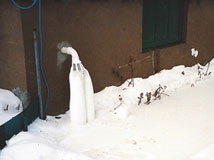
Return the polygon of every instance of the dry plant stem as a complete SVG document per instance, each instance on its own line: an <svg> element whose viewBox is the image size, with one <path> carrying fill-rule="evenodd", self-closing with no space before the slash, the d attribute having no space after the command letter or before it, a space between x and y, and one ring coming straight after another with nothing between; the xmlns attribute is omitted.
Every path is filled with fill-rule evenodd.
<svg viewBox="0 0 214 160"><path fill-rule="evenodd" d="M138 97L138 105L140 105L142 101L143 97L143 93L144 92L140 93L140 97Z"/></svg>
<svg viewBox="0 0 214 160"><path fill-rule="evenodd" d="M209 72L208 74L209 66L210 68L210 63L209 61L207 68L207 69L204 75L206 76L210 74Z"/></svg>
<svg viewBox="0 0 214 160"><path fill-rule="evenodd" d="M169 96L169 95L165 93L161 93L164 95Z"/></svg>
<svg viewBox="0 0 214 160"><path fill-rule="evenodd" d="M161 97L161 90L163 89L160 85L156 90L154 94L152 95L155 97L155 101L158 97L159 100Z"/></svg>
<svg viewBox="0 0 214 160"><path fill-rule="evenodd" d="M136 60L135 63L139 63L151 58L151 56L148 56L144 58L139 60ZM118 69L122 69L123 68L128 67L128 64L124 64L126 65L122 65L118 67Z"/></svg>
<svg viewBox="0 0 214 160"><path fill-rule="evenodd" d="M4 107L4 111L8 111L9 107L8 104L5 109Z"/></svg>
<svg viewBox="0 0 214 160"><path fill-rule="evenodd" d="M197 64L197 66L199 78L201 78L203 73L202 72L203 68L198 65L200 64Z"/></svg>
<svg viewBox="0 0 214 160"><path fill-rule="evenodd" d="M145 103L146 104L150 104L151 102L151 92L147 92L146 94L147 100Z"/></svg>
<svg viewBox="0 0 214 160"><path fill-rule="evenodd" d="M132 85L133 88L134 86L134 69L133 64L137 61L131 56L130 55L129 60L128 67L130 68L131 78L131 80L128 84L128 86Z"/></svg>
<svg viewBox="0 0 214 160"><path fill-rule="evenodd" d="M20 109L20 105L19 104L16 108L18 111Z"/></svg>
<svg viewBox="0 0 214 160"><path fill-rule="evenodd" d="M158 87L153 95L153 97L156 97L154 98L156 101L157 97L159 99L161 99L161 95L163 94L168 96L170 96L164 93L166 88L168 87L164 86L164 89L160 84L159 87Z"/></svg>
<svg viewBox="0 0 214 160"><path fill-rule="evenodd" d="M123 100L120 94L119 97L120 104L115 107L114 110L118 109L122 104L122 100Z"/></svg>
<svg viewBox="0 0 214 160"><path fill-rule="evenodd" d="M128 88L131 84L133 88L134 86L134 78L131 78L130 82L129 80L128 83Z"/></svg>
<svg viewBox="0 0 214 160"><path fill-rule="evenodd" d="M203 75L206 76L210 75L211 73L210 71L209 73L210 61L207 66L207 68L205 73L201 71L203 71L203 68L201 67L197 64L197 66L199 78L202 78Z"/></svg>
<svg viewBox="0 0 214 160"><path fill-rule="evenodd" d="M122 77L119 71L121 69L126 67L130 67L131 69L131 74L132 72L131 76L131 80L128 84L128 86L132 85L134 88L134 80L133 75L134 77L134 71L133 64L135 63L139 63L151 58L151 56L148 56L139 60L135 60L134 58L130 56L129 61L128 63L117 67L119 68L117 69L113 69L112 72L114 75L120 79L120 83L117 84L119 85L124 79L123 75ZM130 65L130 58L132 62L131 63L131 68Z"/></svg>

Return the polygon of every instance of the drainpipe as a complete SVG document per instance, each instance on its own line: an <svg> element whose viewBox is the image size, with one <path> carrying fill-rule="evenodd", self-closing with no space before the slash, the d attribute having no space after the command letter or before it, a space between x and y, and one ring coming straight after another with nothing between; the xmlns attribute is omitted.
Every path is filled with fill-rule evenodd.
<svg viewBox="0 0 214 160"><path fill-rule="evenodd" d="M40 110L40 119L44 119L43 107L42 102L42 98L41 87L40 72L39 57L38 50L38 46L36 32L34 29L33 33L34 43L35 56L36 68L37 80L38 94L39 98Z"/></svg>

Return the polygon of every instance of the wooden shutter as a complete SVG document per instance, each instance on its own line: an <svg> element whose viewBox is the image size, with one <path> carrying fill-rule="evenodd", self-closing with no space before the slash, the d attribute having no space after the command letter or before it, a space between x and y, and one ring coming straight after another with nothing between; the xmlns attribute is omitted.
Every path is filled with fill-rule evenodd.
<svg viewBox="0 0 214 160"><path fill-rule="evenodd" d="M143 0L143 49L153 48L181 41L182 36L183 20L184 4L184 0Z"/></svg>

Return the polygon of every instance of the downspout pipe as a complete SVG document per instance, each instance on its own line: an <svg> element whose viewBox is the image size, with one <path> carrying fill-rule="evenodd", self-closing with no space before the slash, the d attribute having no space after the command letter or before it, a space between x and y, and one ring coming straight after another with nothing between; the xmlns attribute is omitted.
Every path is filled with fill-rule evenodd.
<svg viewBox="0 0 214 160"><path fill-rule="evenodd" d="M38 93L40 108L40 119L44 119L44 115L43 108L42 100L41 85L40 70L39 60L38 47L38 42L37 40L36 31L33 31L34 44L35 58L36 67L37 83Z"/></svg>

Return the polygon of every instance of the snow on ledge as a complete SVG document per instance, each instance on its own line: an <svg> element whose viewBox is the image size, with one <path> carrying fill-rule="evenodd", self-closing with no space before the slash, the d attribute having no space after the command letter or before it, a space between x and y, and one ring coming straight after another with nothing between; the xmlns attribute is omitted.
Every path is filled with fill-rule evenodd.
<svg viewBox="0 0 214 160"><path fill-rule="evenodd" d="M3 89L0 88L0 125L4 124L6 122L18 114L22 111L22 103L19 98L14 95L11 91Z"/></svg>

